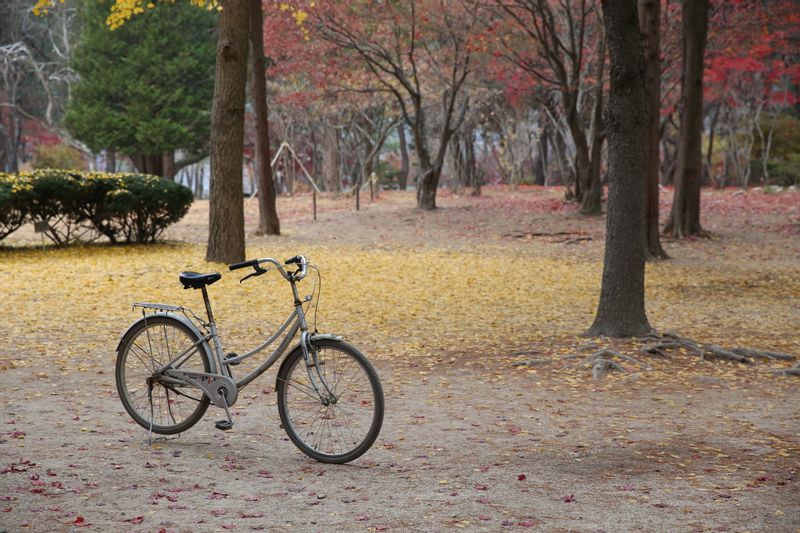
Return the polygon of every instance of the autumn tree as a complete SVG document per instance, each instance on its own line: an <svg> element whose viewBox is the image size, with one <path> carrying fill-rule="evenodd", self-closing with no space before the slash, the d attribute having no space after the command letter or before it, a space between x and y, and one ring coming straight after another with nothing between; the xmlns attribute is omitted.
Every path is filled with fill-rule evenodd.
<svg viewBox="0 0 800 533"><path fill-rule="evenodd" d="M602 124L603 88L602 78L605 59L604 37L596 13L596 3L592 0L571 0L560 2L544 0L498 0L497 6L507 22L496 30L502 33L498 39L501 54L528 75L540 90L536 94L552 114L564 122L574 145L575 196L581 205L581 212L588 214L601 212L600 158L606 131ZM591 112L581 112L588 107Z"/></svg>
<svg viewBox="0 0 800 533"><path fill-rule="evenodd" d="M702 147L703 93L703 76L704 56L708 26L709 0L683 0L683 73L681 121L674 197L669 219L664 229L665 233L678 237L704 234L700 223L700 196L702 173Z"/></svg>
<svg viewBox="0 0 800 533"><path fill-rule="evenodd" d="M585 335L623 337L646 335L651 330L645 311L644 201L647 148L647 98L645 88L645 60L641 41L636 0L603 0L602 7L611 64L609 101L607 117L609 172L609 187L604 264L600 298L595 320Z"/></svg>
<svg viewBox="0 0 800 533"><path fill-rule="evenodd" d="M361 61L372 75L375 89L388 93L394 98L411 132L420 173L417 179L417 206L421 209L435 209L436 193L450 140L462 121L467 108L462 92L470 72L471 50L470 39L477 23L479 8L460 3L429 0L413 0L409 2L392 2L381 4L365 1L349 4L327 4L311 11L314 34L351 53L351 59ZM431 140L431 109L440 104L435 145Z"/></svg>

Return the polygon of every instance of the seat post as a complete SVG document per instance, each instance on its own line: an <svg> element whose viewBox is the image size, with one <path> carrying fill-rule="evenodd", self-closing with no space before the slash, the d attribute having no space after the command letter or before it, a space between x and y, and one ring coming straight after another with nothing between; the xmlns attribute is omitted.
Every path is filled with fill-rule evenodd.
<svg viewBox="0 0 800 533"><path fill-rule="evenodd" d="M201 288L205 306L210 324L214 324L214 321L212 312L210 302L207 291L206 286L202 286Z"/></svg>

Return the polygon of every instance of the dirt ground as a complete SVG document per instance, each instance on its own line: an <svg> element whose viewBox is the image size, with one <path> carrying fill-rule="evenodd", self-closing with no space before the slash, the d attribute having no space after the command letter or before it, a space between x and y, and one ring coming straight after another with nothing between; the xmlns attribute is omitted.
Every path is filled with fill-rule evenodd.
<svg viewBox="0 0 800 533"><path fill-rule="evenodd" d="M350 465L323 465L306 458L292 445L279 425L272 370L244 390L233 410L235 429L226 433L214 429L215 407L188 433L147 446L147 433L129 420L117 397L113 381L113 339L125 326L111 310L105 324L119 326L98 341L86 333L85 358L105 361L106 365L55 364L62 351L66 325L26 322L16 299L22 292L4 292L0 322L0 531L366 531L529 530L558 532L675 531L800 532L800 379L773 374L776 362L748 366L700 359L684 353L646 361L647 367L597 380L579 364L589 343L571 323L564 333L497 338L480 345L454 332L447 341L420 346L417 354L394 353L386 344L393 341L366 336L360 345L374 362L384 384L387 406L382 433L371 450ZM246 203L248 248L264 249L387 250L412 258L416 253L519 257L522 265L536 258L595 266L602 256L604 225L602 218L583 218L562 201L561 190L488 188L480 198L442 193L437 212L417 212L412 193L384 193L356 214L351 197L320 198L318 222L311 222L309 195L278 200L284 237L255 237L256 201ZM703 194L704 222L713 238L664 243L673 260L659 267L684 272L698 266L728 272L738 292L757 291L775 271L787 277L786 298L751 326L759 347L800 355L800 290L800 229L800 194L764 195L714 191ZM49 276L70 277L68 269L48 270L47 264L64 265L62 257L34 251L39 238L27 227L8 239L12 249L0 253L0 284L35 267L38 283L47 284ZM205 242L208 203L201 201L165 237L197 248ZM61 293L64 303L48 301L51 316L93 294L86 284ZM70 335L81 335L106 309L69 324ZM736 338L740 327L726 319L717 324L719 339ZM635 342L593 341L632 354ZM427 326L408 320L397 327L399 337ZM655 316L680 323L679 311L655 308ZM35 280L24 293L31 306L39 305ZM540 366L514 365L533 356L551 362ZM40 346L37 357L18 352Z"/></svg>

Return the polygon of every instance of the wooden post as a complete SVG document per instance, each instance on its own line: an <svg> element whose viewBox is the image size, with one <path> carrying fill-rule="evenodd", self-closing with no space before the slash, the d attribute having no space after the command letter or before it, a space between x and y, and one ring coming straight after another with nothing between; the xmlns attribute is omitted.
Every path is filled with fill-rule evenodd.
<svg viewBox="0 0 800 533"><path fill-rule="evenodd" d="M313 216L313 220L317 222L317 196L316 189L312 187L312 194Z"/></svg>
<svg viewBox="0 0 800 533"><path fill-rule="evenodd" d="M355 186L356 192L356 210L359 211L360 209L360 180L357 180L356 187Z"/></svg>

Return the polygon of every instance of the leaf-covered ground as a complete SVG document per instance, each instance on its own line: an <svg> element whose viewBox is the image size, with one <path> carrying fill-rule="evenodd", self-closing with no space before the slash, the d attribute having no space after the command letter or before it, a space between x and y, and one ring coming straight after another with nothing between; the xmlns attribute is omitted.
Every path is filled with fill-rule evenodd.
<svg viewBox="0 0 800 533"><path fill-rule="evenodd" d="M323 272L319 330L341 333L374 360L387 390L387 417L376 447L350 466L332 467L312 463L291 446L279 426L271 371L247 388L234 408L236 427L230 434L213 430L214 409L186 435L146 447L146 432L129 422L113 389L114 350L121 332L138 316L129 308L132 301L159 301L203 309L198 292L182 290L176 279L181 270L222 270L203 261L207 203L197 202L186 219L168 232L169 244L150 247L89 246L64 250L37 247L37 237L28 227L7 239L11 246L0 250L0 381L4 392L0 435L0 529L41 531L72 530L188 531L229 529L352 530L413 530L535 528L545 531L650 530L793 531L799 528L800 380L773 373L794 363L773 362L748 365L706 360L676 349L665 359L639 355L639 343L596 340L594 349L577 335L591 323L599 290L604 225L601 218L583 218L562 201L559 189L487 189L480 199L443 194L436 213L416 212L411 193L386 193L356 214L350 198L322 198L318 222L312 223L309 196L278 200L285 236L278 238L248 236L248 256L286 257L304 252ZM800 354L800 194L704 192L704 223L713 238L664 243L673 260L647 266L647 313L654 327L707 343ZM227 273L209 290L228 350L250 347L281 321L290 309L289 288L273 274L239 284L237 275ZM636 356L642 365L620 361L627 371L596 381L581 363L592 350L606 347ZM249 231L255 228L255 201L246 208ZM536 365L515 366L535 358Z"/></svg>

